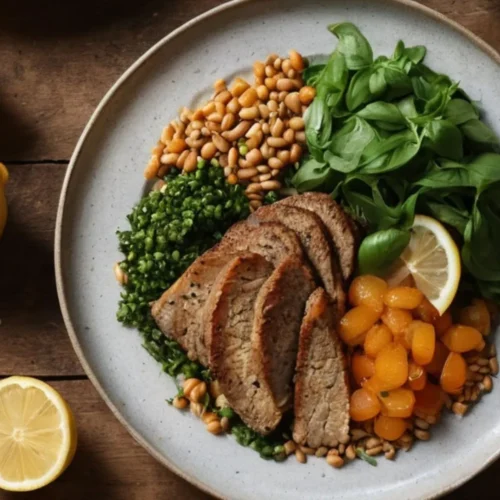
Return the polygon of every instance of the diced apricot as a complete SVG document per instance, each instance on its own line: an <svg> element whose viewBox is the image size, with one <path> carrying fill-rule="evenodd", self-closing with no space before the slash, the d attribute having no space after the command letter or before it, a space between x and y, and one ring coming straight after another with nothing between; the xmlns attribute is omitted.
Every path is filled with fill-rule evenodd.
<svg viewBox="0 0 500 500"><path fill-rule="evenodd" d="M413 391L405 388L401 388L390 391L381 393L379 397L381 404L381 413L386 416L393 417L407 418L411 416L415 402L415 397Z"/></svg>
<svg viewBox="0 0 500 500"><path fill-rule="evenodd" d="M380 403L376 395L365 389L361 388L356 390L351 396L350 401L350 412L351 418L355 421L363 421L368 420L376 416L380 411Z"/></svg>
<svg viewBox="0 0 500 500"><path fill-rule="evenodd" d="M435 348L433 357L430 363L427 364L424 368L427 372L435 377L439 378L441 374L443 367L449 353L449 349L439 340L435 344Z"/></svg>
<svg viewBox="0 0 500 500"><path fill-rule="evenodd" d="M441 339L448 349L454 352L461 353L475 349L480 346L483 341L481 333L475 328L469 326L459 325L454 325L448 329Z"/></svg>
<svg viewBox="0 0 500 500"><path fill-rule="evenodd" d="M388 385L384 382L380 380L374 374L372 377L366 380L362 383L362 387L377 396L378 396L380 392L386 391L390 389L390 385Z"/></svg>
<svg viewBox="0 0 500 500"><path fill-rule="evenodd" d="M451 312L448 310L443 313L443 315L439 316L433 322L435 328L435 332L438 337L442 337L446 331L453 325Z"/></svg>
<svg viewBox="0 0 500 500"><path fill-rule="evenodd" d="M364 354L357 352L352 356L351 361L351 370L355 381L360 387L364 381L368 379L374 375L375 368L374 367L374 361Z"/></svg>
<svg viewBox="0 0 500 500"><path fill-rule="evenodd" d="M413 318L410 312L402 309L387 307L383 313L381 317L382 321L391 331L395 335L402 333L408 325L412 322Z"/></svg>
<svg viewBox="0 0 500 500"><path fill-rule="evenodd" d="M427 383L423 389L414 393L416 399L414 409L428 415L437 415L441 411L444 401L443 393L440 387L427 381Z"/></svg>
<svg viewBox="0 0 500 500"><path fill-rule="evenodd" d="M459 316L459 322L464 325L476 328L481 334L486 336L490 333L491 325L491 317L487 306L484 300L480 299L473 299L472 304L460 311Z"/></svg>
<svg viewBox="0 0 500 500"><path fill-rule="evenodd" d="M467 364L464 358L459 354L454 352L450 352L444 365L440 379L440 384L443 390L446 392L454 394L460 391L465 383L467 375Z"/></svg>
<svg viewBox="0 0 500 500"><path fill-rule="evenodd" d="M374 430L375 434L381 438L389 441L393 441L399 439L403 435L406 430L407 426L405 420L401 418L385 416L386 415L381 415L376 418L374 425Z"/></svg>
<svg viewBox="0 0 500 500"><path fill-rule="evenodd" d="M376 357L375 362L375 376L384 384L385 388L389 390L399 388L406 382L408 375L408 362L407 353L402 345L395 343L391 343L383 348Z"/></svg>
<svg viewBox="0 0 500 500"><path fill-rule="evenodd" d="M409 328L413 331L412 340L412 356L415 362L420 365L425 365L431 362L434 354L435 346L435 333L434 328L431 324L420 321L414 321Z"/></svg>
<svg viewBox="0 0 500 500"><path fill-rule="evenodd" d="M425 386L427 381L427 373L422 366L419 365L412 361L409 363L408 376L408 384L413 391L418 391L422 390Z"/></svg>
<svg viewBox="0 0 500 500"><path fill-rule="evenodd" d="M380 317L380 313L365 305L361 305L355 307L350 310L341 318L340 322L339 333L342 340L349 345L356 345L363 342L365 333L369 330Z"/></svg>
<svg viewBox="0 0 500 500"><path fill-rule="evenodd" d="M408 310L414 309L420 305L424 297L423 293L416 288L408 287L396 287L387 291L384 297L384 304L390 307Z"/></svg>
<svg viewBox="0 0 500 500"><path fill-rule="evenodd" d="M434 323L439 316L439 312L437 310L430 302L425 296L422 301L413 311L413 316L418 319L427 323Z"/></svg>
<svg viewBox="0 0 500 500"><path fill-rule="evenodd" d="M366 354L374 359L380 351L387 345L392 342L393 336L391 332L386 325L382 324L375 324L367 333L364 342L364 349Z"/></svg>
<svg viewBox="0 0 500 500"><path fill-rule="evenodd" d="M383 299L388 286L384 280L378 277L370 275L363 275L355 278L349 288L348 297L350 304L354 306L365 305L377 311L382 312L384 306Z"/></svg>

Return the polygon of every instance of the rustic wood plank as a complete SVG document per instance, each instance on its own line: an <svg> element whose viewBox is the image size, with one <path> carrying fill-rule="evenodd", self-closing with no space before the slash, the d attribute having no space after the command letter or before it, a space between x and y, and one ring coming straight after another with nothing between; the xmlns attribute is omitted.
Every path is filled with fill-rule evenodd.
<svg viewBox="0 0 500 500"><path fill-rule="evenodd" d="M79 441L75 459L68 469L57 481L43 489L29 494L30 500L86 500L90 499L123 500L144 500L165 498L189 500L202 500L210 498L155 461L142 447L138 445L112 414L88 380L82 381L68 381L50 382L66 399L74 412L78 428ZM0 499L5 500L14 500L25 497L4 492L0 492Z"/></svg>
<svg viewBox="0 0 500 500"><path fill-rule="evenodd" d="M29 16L25 4L16 0L4 0L0 22L0 122L9 124L0 135L0 150L3 160L23 160L68 159L85 124L101 98L121 74L143 53L162 37L191 18L221 3L221 0L159 0L137 1L96 0L75 3L62 0L29 3Z"/></svg>
<svg viewBox="0 0 500 500"><path fill-rule="evenodd" d="M0 359L0 375L12 374L43 375L78 375L84 373L70 344L61 316L56 292L53 262L53 244L55 221L58 199L66 165L45 165L8 165L11 174L7 189L9 204L9 220L3 238L0 242L0 333L1 340Z"/></svg>

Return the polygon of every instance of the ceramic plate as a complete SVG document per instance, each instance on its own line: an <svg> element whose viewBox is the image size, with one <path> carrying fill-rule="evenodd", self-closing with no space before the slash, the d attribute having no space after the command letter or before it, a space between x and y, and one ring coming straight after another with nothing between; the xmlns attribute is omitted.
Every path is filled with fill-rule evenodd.
<svg viewBox="0 0 500 500"><path fill-rule="evenodd" d="M404 2L375 0L276 0L234 1L210 11L173 32L140 58L117 82L102 101L82 135L69 166L60 201L56 237L56 267L59 296L69 334L86 371L106 402L129 431L155 458L201 488L217 496L244 499L345 499L432 498L461 484L495 458L500 449L500 400L498 387L463 420L449 416L436 429L430 442L416 446L410 453L400 453L395 463L381 459L375 468L360 460L338 472L321 460L312 458L306 466L291 460L281 464L264 461L252 450L239 446L231 437L212 437L189 412L181 413L164 402L176 392L174 384L142 347L138 332L121 327L115 317L120 292L111 267L120 259L115 230L127 227L125 216L144 193L143 169L164 125L175 117L177 110L208 90L217 77L227 78L249 71L254 60L263 59L271 52L285 53L292 47L307 55L331 53L336 39L326 30L326 24L348 20L358 25L370 41L376 54L391 54L399 38L408 45L425 44L428 49L427 64L461 82L472 98L481 102L490 113L486 120L500 134L500 102L499 55L471 34L421 6Z"/></svg>

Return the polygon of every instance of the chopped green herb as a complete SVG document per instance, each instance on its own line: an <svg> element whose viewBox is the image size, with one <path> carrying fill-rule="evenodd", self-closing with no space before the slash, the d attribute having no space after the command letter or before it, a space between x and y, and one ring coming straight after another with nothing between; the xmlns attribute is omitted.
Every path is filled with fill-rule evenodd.
<svg viewBox="0 0 500 500"><path fill-rule="evenodd" d="M377 466L377 462L376 459L368 455L364 450L360 448L356 448L355 450L358 457L367 462L371 465L373 466Z"/></svg>

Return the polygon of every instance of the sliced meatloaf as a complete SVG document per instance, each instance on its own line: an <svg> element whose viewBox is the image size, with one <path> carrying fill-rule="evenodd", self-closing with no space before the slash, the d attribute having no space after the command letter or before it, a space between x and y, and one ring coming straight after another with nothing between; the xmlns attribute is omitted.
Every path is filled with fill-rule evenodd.
<svg viewBox="0 0 500 500"><path fill-rule="evenodd" d="M295 381L295 388L293 438L298 443L315 448L322 446L332 447L347 439L349 430L349 392L341 343L336 334L338 312L330 303L324 289L317 288L308 300L300 332Z"/></svg>
<svg viewBox="0 0 500 500"><path fill-rule="evenodd" d="M276 265L284 258L293 255L298 257L302 257L303 253L300 241L295 232L279 222L262 222L256 219L248 219L232 226L226 233L219 245L220 249L228 252L235 253L243 251L247 251L259 254L263 256L269 261Z"/></svg>
<svg viewBox="0 0 500 500"><path fill-rule="evenodd" d="M345 297L342 278L336 253L332 246L324 225L320 218L310 211L305 209L286 205L274 204L261 207L250 217L263 221L269 221L280 222L296 233L299 238L306 255L314 268L325 289L329 294L333 301L338 302L340 308L344 310Z"/></svg>
<svg viewBox="0 0 500 500"><path fill-rule="evenodd" d="M203 365L208 366L208 358L204 343L200 344L199 340L202 330L201 324L202 320L201 312L213 284L221 270L228 261L228 255L214 249L207 252L198 258L170 288L162 294L159 300L153 303L151 311L159 329L166 335L176 340L187 353L190 359L200 361Z"/></svg>
<svg viewBox="0 0 500 500"><path fill-rule="evenodd" d="M257 297L255 305L255 318L252 335L252 345L255 352L255 365L258 373L264 378L271 389L275 402L280 409L284 409L290 406L292 393L292 385L297 353L299 332L306 302L315 287L315 283L309 267L305 265L303 261L293 256L282 261L262 287Z"/></svg>
<svg viewBox="0 0 500 500"><path fill-rule="evenodd" d="M256 368L251 339L255 316L255 303L262 286L274 270L272 265L261 256L256 254L235 257L224 269L219 276L213 288L207 304L211 312L207 314L206 335L208 342L211 372L219 382L221 391L226 397L230 405L248 426L260 433L267 434L277 426L283 414L275 403L269 387Z"/></svg>
<svg viewBox="0 0 500 500"><path fill-rule="evenodd" d="M318 216L322 221L326 227L329 233L335 249L336 249L343 277L346 282L350 280L355 268L356 257L358 248L357 233L353 228L354 222L344 211L328 194L311 192L293 196L281 200L278 204L303 208L309 210Z"/></svg>

